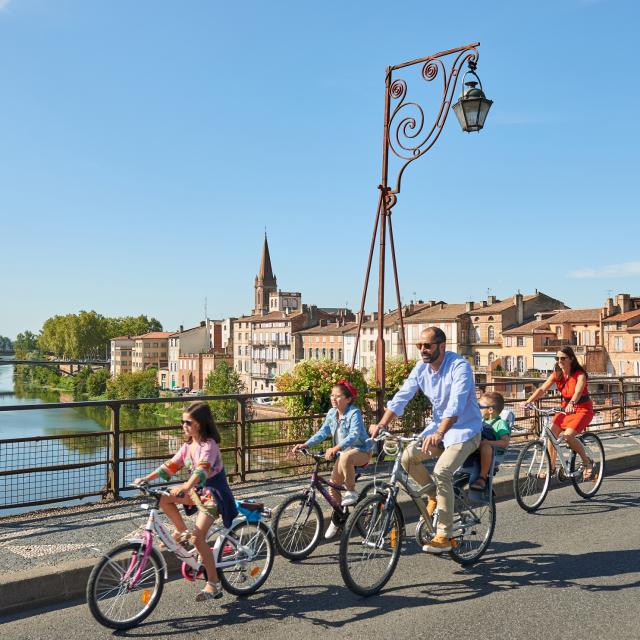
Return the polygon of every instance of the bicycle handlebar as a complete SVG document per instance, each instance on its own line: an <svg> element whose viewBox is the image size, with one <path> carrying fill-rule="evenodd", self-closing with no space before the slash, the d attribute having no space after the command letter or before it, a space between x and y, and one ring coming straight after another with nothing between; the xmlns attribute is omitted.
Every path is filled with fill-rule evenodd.
<svg viewBox="0 0 640 640"><path fill-rule="evenodd" d="M539 414L545 416L549 416L554 415L560 413L567 413L561 408L554 407L547 409L540 408L532 403L528 403L524 405L524 410L533 410Z"/></svg>

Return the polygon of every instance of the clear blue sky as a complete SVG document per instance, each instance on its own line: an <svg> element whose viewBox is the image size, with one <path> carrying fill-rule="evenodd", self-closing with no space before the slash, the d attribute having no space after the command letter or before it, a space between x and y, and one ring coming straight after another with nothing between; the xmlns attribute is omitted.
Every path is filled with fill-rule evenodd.
<svg viewBox="0 0 640 640"><path fill-rule="evenodd" d="M640 10L637 0L576 0L423 2L264 2L81 0L0 0L0 244L2 251L0 334L12 337L26 329L37 331L47 317L91 308L105 315L150 314L170 329L198 322L207 296L210 318L249 313L265 225L268 231L273 266L281 289L302 291L304 302L324 306L359 305L380 177L384 67L475 41L481 41L478 71L493 107L483 132L463 135L452 113L434 149L407 169L393 218L403 301L414 297L458 302L485 297L488 289L500 298L539 289L575 307L601 306L609 290L640 295L640 219L638 215L639 91L636 42ZM387 308L394 305L393 288L387 288ZM367 309L375 305L375 277ZM429 85L431 102L440 97Z"/></svg>

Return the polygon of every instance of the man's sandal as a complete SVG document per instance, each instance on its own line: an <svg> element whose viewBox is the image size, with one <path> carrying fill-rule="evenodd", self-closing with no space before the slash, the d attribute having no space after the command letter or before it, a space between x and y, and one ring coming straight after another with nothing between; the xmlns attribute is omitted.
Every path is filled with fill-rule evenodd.
<svg viewBox="0 0 640 640"><path fill-rule="evenodd" d="M486 490L487 482L488 482L487 478L480 476L471 484L469 488L473 490L482 491Z"/></svg>

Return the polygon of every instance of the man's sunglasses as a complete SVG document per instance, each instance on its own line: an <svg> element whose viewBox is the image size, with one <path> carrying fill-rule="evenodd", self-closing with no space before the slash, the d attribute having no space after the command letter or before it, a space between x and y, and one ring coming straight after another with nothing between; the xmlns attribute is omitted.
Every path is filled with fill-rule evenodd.
<svg viewBox="0 0 640 640"><path fill-rule="evenodd" d="M426 342L424 343L420 342L416 343L416 347L420 350L426 349L430 351L432 347L439 344L442 344L442 341L435 341L437 342L432 342L430 343Z"/></svg>

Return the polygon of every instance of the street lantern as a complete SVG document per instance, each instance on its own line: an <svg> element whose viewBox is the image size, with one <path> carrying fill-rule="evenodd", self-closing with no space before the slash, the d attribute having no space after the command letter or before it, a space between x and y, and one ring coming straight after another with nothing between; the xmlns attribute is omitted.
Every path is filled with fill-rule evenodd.
<svg viewBox="0 0 640 640"><path fill-rule="evenodd" d="M457 103L452 106L452 107L464 132L480 131L483 127L489 110L493 102L487 99L482 89L482 85L478 76L472 69L465 73L463 80L463 88L462 93ZM473 74L477 81L465 81L466 75Z"/></svg>

